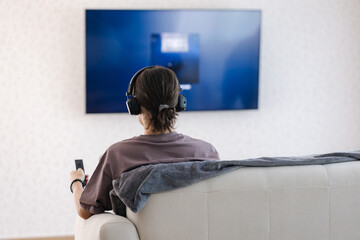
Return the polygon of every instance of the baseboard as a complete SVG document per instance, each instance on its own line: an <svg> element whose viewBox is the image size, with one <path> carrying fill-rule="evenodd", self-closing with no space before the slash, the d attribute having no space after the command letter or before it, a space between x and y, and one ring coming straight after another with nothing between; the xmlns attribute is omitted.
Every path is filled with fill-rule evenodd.
<svg viewBox="0 0 360 240"><path fill-rule="evenodd" d="M5 240L74 240L74 236L65 236L63 237L49 237L33 238L25 238L9 239L2 239Z"/></svg>

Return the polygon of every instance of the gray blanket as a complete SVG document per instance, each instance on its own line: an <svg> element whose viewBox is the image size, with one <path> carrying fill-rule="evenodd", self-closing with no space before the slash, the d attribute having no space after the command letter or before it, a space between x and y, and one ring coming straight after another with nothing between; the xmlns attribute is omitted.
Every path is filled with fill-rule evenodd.
<svg viewBox="0 0 360 240"><path fill-rule="evenodd" d="M312 165L318 165L353 161L360 160L360 149L359 151L330 153L329 154L294 157L267 157L243 160L221 161L197 161L147 165L139 167L127 172L124 172L119 179L113 181L113 189L110 193L114 214L125 216L125 205L129 207L135 213L141 210L145 205L151 194L176 189L182 187L204 180L244 167L264 167L287 166Z"/></svg>

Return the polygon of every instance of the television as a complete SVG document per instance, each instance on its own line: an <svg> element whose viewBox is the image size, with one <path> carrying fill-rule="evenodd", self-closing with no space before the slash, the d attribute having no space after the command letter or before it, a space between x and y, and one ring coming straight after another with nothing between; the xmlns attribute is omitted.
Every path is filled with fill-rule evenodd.
<svg viewBox="0 0 360 240"><path fill-rule="evenodd" d="M86 20L86 112L91 113L114 113L127 112L126 103L126 92L131 78L140 69L147 66L159 65L172 69L178 77L182 92L186 96L188 104L187 111L231 110L258 109L259 81L259 64L261 20L261 11L257 10L85 10Z"/></svg>

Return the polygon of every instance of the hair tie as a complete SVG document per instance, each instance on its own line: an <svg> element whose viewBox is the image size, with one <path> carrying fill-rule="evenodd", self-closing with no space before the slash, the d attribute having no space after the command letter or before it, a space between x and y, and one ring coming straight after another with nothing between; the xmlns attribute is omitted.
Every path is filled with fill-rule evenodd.
<svg viewBox="0 0 360 240"><path fill-rule="evenodd" d="M162 109L169 108L169 105L165 104L160 104L158 109L159 113Z"/></svg>

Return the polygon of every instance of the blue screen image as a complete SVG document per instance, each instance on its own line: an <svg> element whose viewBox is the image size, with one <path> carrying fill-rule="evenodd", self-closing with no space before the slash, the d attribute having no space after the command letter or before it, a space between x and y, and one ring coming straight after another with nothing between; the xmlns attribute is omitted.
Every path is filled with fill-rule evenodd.
<svg viewBox="0 0 360 240"><path fill-rule="evenodd" d="M131 78L141 68L153 65L160 65L172 69L176 74L188 102L187 111L231 110L258 109L261 11L251 10L86 10L86 113L112 113L127 112L126 103L126 92Z"/></svg>

